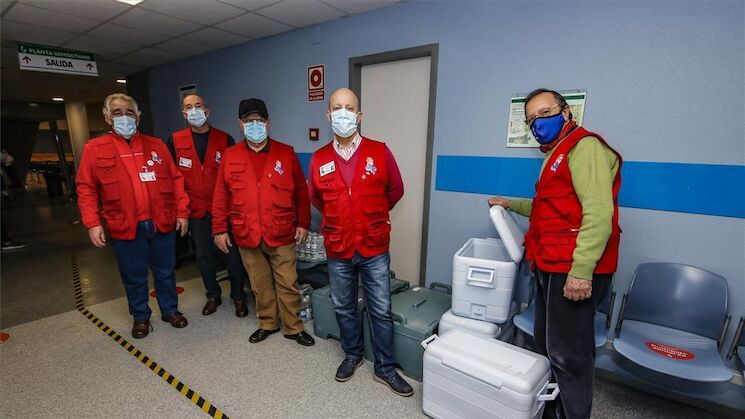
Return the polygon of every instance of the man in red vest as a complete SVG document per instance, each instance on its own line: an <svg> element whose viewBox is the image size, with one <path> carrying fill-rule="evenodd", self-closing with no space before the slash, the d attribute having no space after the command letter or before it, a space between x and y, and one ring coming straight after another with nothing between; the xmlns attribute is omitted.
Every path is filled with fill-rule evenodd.
<svg viewBox="0 0 745 419"><path fill-rule="evenodd" d="M361 136L357 129L362 116L357 96L348 88L336 90L330 97L327 115L334 133L333 140L314 154L311 160L309 189L313 204L323 215L322 229L328 260L331 296L340 330L345 358L337 369L335 379L340 382L348 381L363 362L363 343L360 314L357 309L358 277L362 282L372 330L374 355L374 379L390 388L394 393L407 397L413 395L413 389L395 370L396 361L393 354L393 328L390 291L390 256L388 251L391 227L389 212L403 196L403 184L399 170L392 154L385 144Z"/></svg>
<svg viewBox="0 0 745 419"><path fill-rule="evenodd" d="M560 389L558 402L546 408L546 415L572 419L590 418L592 403L595 350L594 337L594 322L595 310L611 288L612 277L617 268L619 243L621 230L618 221L618 194L621 182L620 173L622 158L602 137L577 125L565 100L558 92L539 88L527 96L525 106L526 122L546 155L533 200L511 200L496 196L489 200L490 205L499 205L530 218L530 227L525 238L526 258L533 261L536 283L534 337L537 350L548 357Z"/></svg>
<svg viewBox="0 0 745 419"><path fill-rule="evenodd" d="M202 311L203 316L213 314L222 303L221 296L222 291L217 279L217 270L215 254L221 255L229 274L231 289L230 296L234 303L236 317L245 317L249 314L245 300L246 294L243 287L246 274L238 250L232 247L227 254L217 252L212 236L212 225L211 204L217 172L227 148L236 143L230 135L208 124L209 110L201 97L195 94L191 94L184 97L182 105L182 113L189 126L172 134L166 143L179 169L184 176L186 192L189 196L190 210L190 237L195 250L197 263L205 286L207 301Z"/></svg>
<svg viewBox="0 0 745 419"><path fill-rule="evenodd" d="M143 135L136 129L141 115L137 104L129 95L113 94L106 98L103 109L104 119L114 129L111 133L91 140L85 144L76 180L79 207L83 224L87 228L91 242L98 248L104 247L107 242L103 225L108 229L117 258L120 273L134 321L132 336L138 338L146 337L151 329L149 320L151 313L148 303L148 267L152 270L162 320L177 328L187 327L187 320L178 310L174 271L175 267L175 229L184 237L188 229L189 203L182 176L174 164L166 146L160 139Z"/></svg>
<svg viewBox="0 0 745 419"><path fill-rule="evenodd" d="M304 326L298 315L301 308L301 295L297 286L296 245L305 239L310 223L310 206L305 178L296 154L292 147L268 137L270 121L266 105L262 100L253 98L241 101L239 108L239 123L245 138L245 143L229 148L225 153L217 175L212 210L214 240L219 249L228 254L233 244L237 245L251 281L251 287L256 299L256 308L259 319L259 328L249 337L249 342L258 343L280 330L280 318L285 337L305 346L311 346L315 343L312 337L304 331ZM232 229L233 239L227 233L229 225Z"/></svg>

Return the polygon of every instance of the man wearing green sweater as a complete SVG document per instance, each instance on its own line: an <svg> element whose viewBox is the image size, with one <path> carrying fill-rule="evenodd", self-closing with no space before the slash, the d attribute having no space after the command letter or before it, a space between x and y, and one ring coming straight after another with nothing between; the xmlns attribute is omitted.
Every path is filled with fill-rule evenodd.
<svg viewBox="0 0 745 419"><path fill-rule="evenodd" d="M490 198L489 205L499 205L530 218L530 228L525 238L526 258L531 260L536 282L534 337L536 350L548 357L561 393L556 403L547 406L544 417L573 418L590 418L592 404L595 349L594 342L594 317L597 306L605 297L611 287L612 276L617 267L620 230L618 223L618 196L622 158L598 135L588 131L573 122L570 110L564 98L558 92L540 88L527 96L525 107L526 121L545 154L534 200L512 200L501 197Z"/></svg>

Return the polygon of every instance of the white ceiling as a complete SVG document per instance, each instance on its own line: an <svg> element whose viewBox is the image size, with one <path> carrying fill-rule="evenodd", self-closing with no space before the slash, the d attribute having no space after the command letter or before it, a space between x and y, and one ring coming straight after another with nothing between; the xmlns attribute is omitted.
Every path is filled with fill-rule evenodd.
<svg viewBox="0 0 745 419"><path fill-rule="evenodd" d="M23 100L24 91L39 89L40 84L50 83L59 78L42 72L30 78L27 71L19 71L15 51L15 42L27 42L79 50L95 54L99 68L101 82L108 88L115 78L156 65L204 53L292 30L391 5L402 0L145 0L135 6L112 0L0 0L1 11L0 28L0 42L2 46L2 99ZM62 76L64 81L95 78L79 76ZM22 88L24 79L37 79ZM92 80L81 80L81 84L91 84ZM43 100L35 97L27 100Z"/></svg>

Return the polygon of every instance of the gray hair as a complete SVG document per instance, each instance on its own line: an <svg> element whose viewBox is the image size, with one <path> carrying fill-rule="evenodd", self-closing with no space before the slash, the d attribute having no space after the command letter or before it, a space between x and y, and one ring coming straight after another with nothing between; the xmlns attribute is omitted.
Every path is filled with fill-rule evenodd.
<svg viewBox="0 0 745 419"><path fill-rule="evenodd" d="M544 88L540 88L534 90L527 95L524 108L525 115L527 118L527 106L528 102L538 95L542 93L551 93L555 100L562 110L569 106L566 100L561 94L556 91ZM569 119L571 120L574 118L570 110Z"/></svg>
<svg viewBox="0 0 745 419"><path fill-rule="evenodd" d="M106 116L111 117L111 105L113 101L117 100L128 101L132 106L138 118L141 116L141 111L139 110L138 103L132 97L122 93L115 93L106 97L102 111L103 115Z"/></svg>

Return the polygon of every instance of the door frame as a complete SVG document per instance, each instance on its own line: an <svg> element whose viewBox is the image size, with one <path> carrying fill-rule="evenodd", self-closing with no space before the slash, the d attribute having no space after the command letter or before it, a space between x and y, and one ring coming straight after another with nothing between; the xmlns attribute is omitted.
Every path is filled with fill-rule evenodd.
<svg viewBox="0 0 745 419"><path fill-rule="evenodd" d="M361 74L363 66L426 57L430 57L430 71L429 94L427 131L425 173L423 216L422 237L420 256L420 276L417 283L421 286L425 286L426 282L427 254L430 204L432 183L433 150L437 81L438 57L439 43L425 45L349 58L349 87L357 96L362 104L361 85Z"/></svg>

